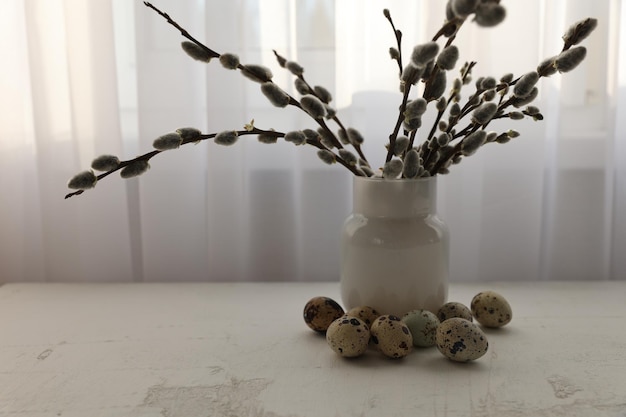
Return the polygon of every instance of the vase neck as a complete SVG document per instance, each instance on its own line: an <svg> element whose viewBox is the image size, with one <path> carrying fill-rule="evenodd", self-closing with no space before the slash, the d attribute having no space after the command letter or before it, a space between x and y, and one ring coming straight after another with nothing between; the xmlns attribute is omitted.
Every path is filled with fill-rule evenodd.
<svg viewBox="0 0 626 417"><path fill-rule="evenodd" d="M402 179L388 180L377 178L354 177L353 184L353 212L362 214L367 217L409 217L436 213L436 177L413 179Z"/></svg>

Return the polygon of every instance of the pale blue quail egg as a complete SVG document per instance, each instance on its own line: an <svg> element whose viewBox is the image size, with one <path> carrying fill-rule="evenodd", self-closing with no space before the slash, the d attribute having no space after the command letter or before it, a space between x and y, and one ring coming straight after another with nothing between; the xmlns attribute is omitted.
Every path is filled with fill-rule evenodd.
<svg viewBox="0 0 626 417"><path fill-rule="evenodd" d="M413 345L417 347L426 347L433 346L435 343L437 326L441 323L435 314L427 310L414 310L407 313L402 317L402 321L406 324L410 331L413 339Z"/></svg>

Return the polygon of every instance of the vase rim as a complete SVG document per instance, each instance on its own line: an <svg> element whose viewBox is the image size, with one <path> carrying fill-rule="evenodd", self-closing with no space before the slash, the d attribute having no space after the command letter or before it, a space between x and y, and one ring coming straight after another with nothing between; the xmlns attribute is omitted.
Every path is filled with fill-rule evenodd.
<svg viewBox="0 0 626 417"><path fill-rule="evenodd" d="M436 180L437 176L422 177L414 178L402 178L390 179L379 177L374 177L354 176L354 179L359 181L378 182L387 182L391 183L406 182L406 183L411 182L426 182Z"/></svg>
<svg viewBox="0 0 626 417"><path fill-rule="evenodd" d="M371 217L411 217L421 215L435 214L437 187L436 177L427 177L411 179L389 179L366 177L355 177L353 184L353 211Z"/></svg>

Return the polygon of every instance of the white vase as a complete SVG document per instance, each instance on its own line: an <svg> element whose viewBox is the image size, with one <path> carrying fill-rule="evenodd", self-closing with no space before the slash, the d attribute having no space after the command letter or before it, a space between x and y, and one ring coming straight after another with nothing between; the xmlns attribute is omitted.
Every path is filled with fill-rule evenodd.
<svg viewBox="0 0 626 417"><path fill-rule="evenodd" d="M371 306L383 314L393 314L398 316L415 309L425 309L435 312L447 301L449 266L449 237L446 225L436 214L436 177L396 180L387 180L376 178L354 177L353 186L353 211L343 224L341 248L341 295L344 306L348 309L359 306Z"/></svg>

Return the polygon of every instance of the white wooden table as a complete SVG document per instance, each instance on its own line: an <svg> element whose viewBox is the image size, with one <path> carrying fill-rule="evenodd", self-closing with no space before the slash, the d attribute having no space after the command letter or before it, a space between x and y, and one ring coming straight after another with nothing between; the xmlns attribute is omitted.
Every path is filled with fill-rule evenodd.
<svg viewBox="0 0 626 417"><path fill-rule="evenodd" d="M581 282L577 283L530 283L451 285L450 299L468 304L475 293L488 288L507 296L515 315L509 327L487 333L491 345L487 354L476 362L464 364L449 362L434 348L417 350L402 360L386 359L373 351L355 360L345 360L328 349L324 337L309 330L301 317L305 301L319 294L338 298L338 284L289 283L257 284L7 284L0 287L0 416L40 417L47 416L150 416L183 417L204 416L253 417L364 416L388 417L399 416L465 417L472 416L561 416L626 417L626 282Z"/></svg>

